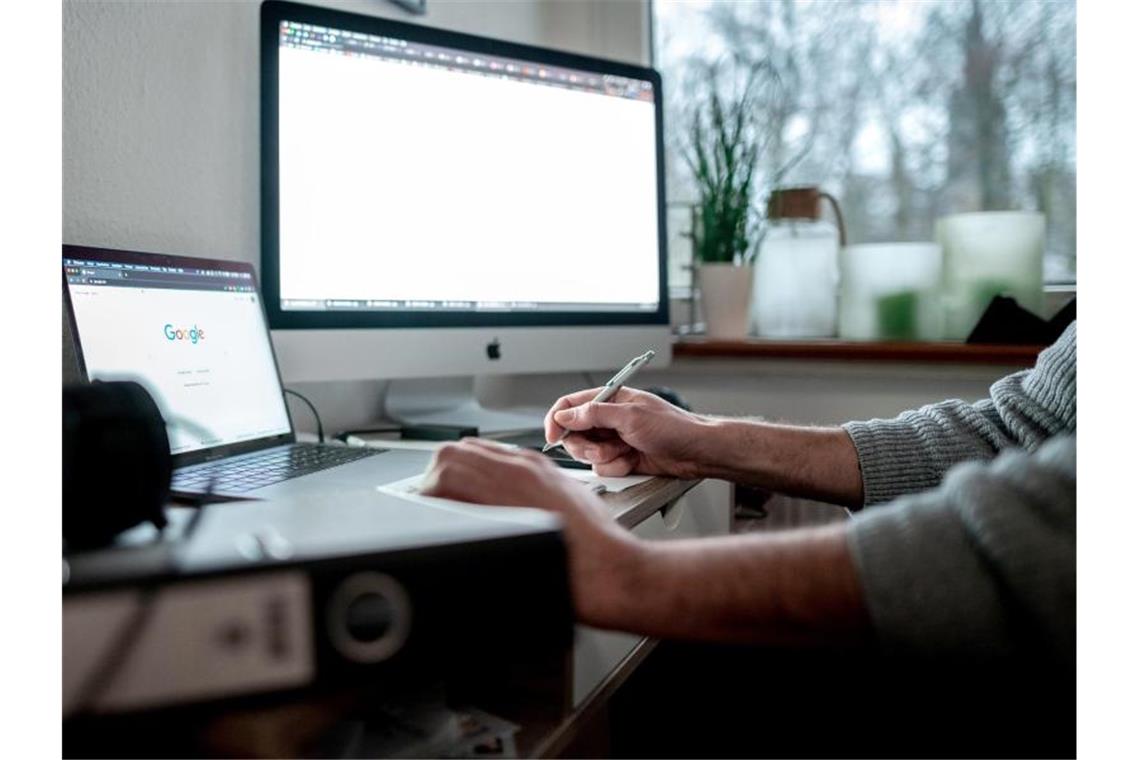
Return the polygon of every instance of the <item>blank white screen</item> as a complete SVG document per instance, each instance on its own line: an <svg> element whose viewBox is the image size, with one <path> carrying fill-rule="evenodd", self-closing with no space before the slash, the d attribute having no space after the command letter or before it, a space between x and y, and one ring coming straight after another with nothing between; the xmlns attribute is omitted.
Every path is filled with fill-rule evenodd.
<svg viewBox="0 0 1140 760"><path fill-rule="evenodd" d="M352 57L282 46L279 51L279 247L281 299L524 301L543 303L657 304L659 295L655 105L650 102L387 60L380 57Z"/></svg>

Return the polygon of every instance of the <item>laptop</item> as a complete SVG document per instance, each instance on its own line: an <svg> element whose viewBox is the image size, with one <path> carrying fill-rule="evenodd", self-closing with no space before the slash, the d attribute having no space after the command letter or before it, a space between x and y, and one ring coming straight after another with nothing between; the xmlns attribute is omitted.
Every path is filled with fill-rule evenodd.
<svg viewBox="0 0 1140 760"><path fill-rule="evenodd" d="M381 486L423 471L427 459L423 452L397 451L298 442L286 402L253 267L247 263L63 245L64 290L79 371L88 381L135 380L148 390L165 418L175 468L171 490L177 494L246 498L283 497L338 488Z"/></svg>

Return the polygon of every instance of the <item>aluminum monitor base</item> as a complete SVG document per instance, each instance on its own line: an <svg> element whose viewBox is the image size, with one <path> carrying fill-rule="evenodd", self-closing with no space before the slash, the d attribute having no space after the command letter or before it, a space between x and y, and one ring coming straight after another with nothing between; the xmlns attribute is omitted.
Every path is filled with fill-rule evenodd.
<svg viewBox="0 0 1140 760"><path fill-rule="evenodd" d="M537 408L491 409L482 406L476 397L474 377L432 378L390 381L385 392L382 407L385 418L404 423L475 427L482 433L500 433L541 428L546 410Z"/></svg>

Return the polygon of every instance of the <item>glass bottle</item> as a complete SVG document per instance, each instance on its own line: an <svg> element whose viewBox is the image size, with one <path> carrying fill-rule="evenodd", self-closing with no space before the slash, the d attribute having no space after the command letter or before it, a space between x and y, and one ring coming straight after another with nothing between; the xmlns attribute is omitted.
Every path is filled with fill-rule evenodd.
<svg viewBox="0 0 1140 760"><path fill-rule="evenodd" d="M811 338L836 336L837 326L839 269L838 258L839 247L845 240L841 214L834 198L814 187L778 189L769 197L767 213L769 225L754 263L753 328L759 336L775 338ZM827 199L833 204L840 228L820 218L820 199Z"/></svg>

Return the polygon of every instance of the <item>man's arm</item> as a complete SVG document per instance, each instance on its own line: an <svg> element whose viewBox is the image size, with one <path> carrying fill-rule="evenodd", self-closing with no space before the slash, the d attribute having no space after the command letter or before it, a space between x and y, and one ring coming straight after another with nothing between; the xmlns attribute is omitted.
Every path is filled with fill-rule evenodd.
<svg viewBox="0 0 1140 760"><path fill-rule="evenodd" d="M887 651L923 655L953 652L997 656L1033 652L1064 663L1075 657L1076 441L1062 435L1033 452L1007 451L991 463L971 462L954 469L938 489L896 500L889 508L870 510L839 526L774 534L672 542L637 542L638 560L628 564L619 584L624 593L591 612L594 624L666 638L691 638L712 641L855 644L872 638Z"/></svg>
<svg viewBox="0 0 1140 760"><path fill-rule="evenodd" d="M749 420L724 419L712 421L712 431L701 448L702 476L719 478L742 484L759 486L768 490L853 507L862 506L863 500L859 458L850 436L840 428L819 428L773 424Z"/></svg>
<svg viewBox="0 0 1140 760"><path fill-rule="evenodd" d="M630 550L636 559L625 564L626 574L616 582L622 594L601 597L605 606L584 608L584 623L660 638L742 643L813 644L855 645L870 640L870 628L844 526L768 534L663 542L632 542Z"/></svg>
<svg viewBox="0 0 1140 760"><path fill-rule="evenodd" d="M889 507L862 512L850 522L851 551L857 567L863 595L880 643L890 650L921 654L955 650L998 655L1033 649L1064 661L1075 657L1076 549L1076 444L1074 436L1060 436L1031 454L1021 450L1006 451L991 463L969 462L952 469L939 489L897 499Z"/></svg>
<svg viewBox="0 0 1140 760"><path fill-rule="evenodd" d="M899 496L936 487L952 467L966 461L989 461L1009 447L1032 451L1053 436L1076 432L1076 323L1071 324L1059 340L1041 353L1033 369L1004 377L991 386L989 398L973 403L953 399L905 412L892 419L850 422L842 426L854 442L861 468L863 501L868 505L889 501Z"/></svg>

